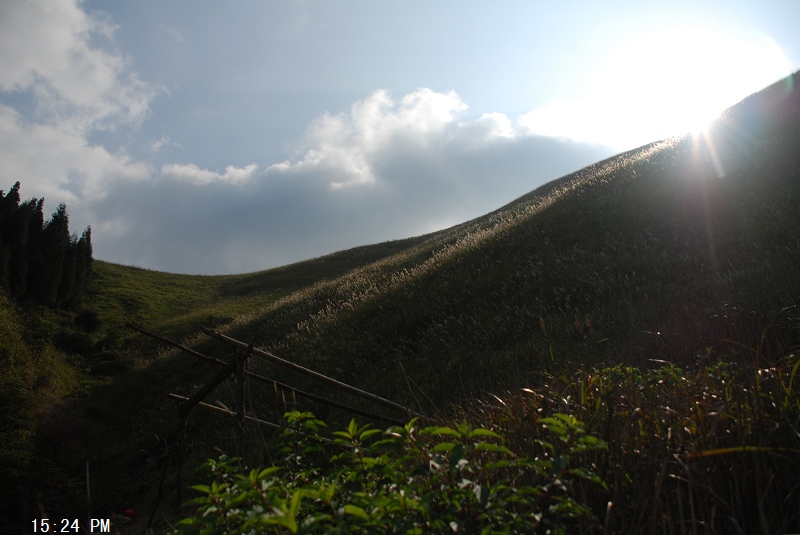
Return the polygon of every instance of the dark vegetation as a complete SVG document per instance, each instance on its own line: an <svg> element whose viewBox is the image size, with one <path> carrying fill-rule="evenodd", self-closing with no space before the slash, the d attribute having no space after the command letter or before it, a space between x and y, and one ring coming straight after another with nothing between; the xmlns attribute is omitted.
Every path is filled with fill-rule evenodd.
<svg viewBox="0 0 800 535"><path fill-rule="evenodd" d="M8 477L0 492L0 502L5 507L19 504L19 488L29 486L36 453L38 432L45 421L61 401L80 387L78 362L68 355L86 351L85 332L91 330L93 314L81 311L75 317L75 324L63 330L58 323L70 323L68 319L81 307L92 277L92 255L91 232L89 227L79 236L70 234L66 206L62 203L47 222L43 214L44 199L33 199L20 203L20 183L16 182L7 193L0 191L0 434L0 463L7 471ZM62 318L44 318L48 306L60 314Z"/></svg>
<svg viewBox="0 0 800 535"><path fill-rule="evenodd" d="M20 183L16 182L5 196L0 189L0 285L11 298L21 302L30 301L59 308L75 309L81 305L86 287L92 275L92 255L91 230L88 226L80 237L69 232L69 220L65 204L60 204L49 221L45 222L43 212L44 198L39 199L33 198L20 204Z"/></svg>
<svg viewBox="0 0 800 535"><path fill-rule="evenodd" d="M84 515L81 479L87 459L93 468L94 505L98 514L130 506L149 516L163 468L168 468L156 526L162 531L186 516L181 531L236 534L247 529L293 532L486 532L671 533L783 533L800 531L800 398L797 394L800 338L800 78L796 75L734 106L704 134L662 141L614 157L549 184L484 217L432 235L352 250L266 272L226 277L179 276L96 262L85 311L71 317L60 347L71 344L88 393L68 400L40 433L37 465L50 464L23 498L33 510L38 499L52 516ZM206 325L325 374L406 405L434 419L378 433L350 422L350 415L252 384L246 393L249 414L312 434L303 440L246 426L244 443L237 443L232 419L195 409L183 443L183 498L196 500L176 512L177 457L170 445L178 425L177 411L167 392L190 395L215 372L211 367L121 328L125 318L222 360L230 360L230 351L197 333ZM250 370L360 408L380 411L268 363L251 358ZM232 407L234 387L229 380L208 397ZM316 433L351 444L337 449L312 438ZM207 464L209 474L192 472L220 450L229 456ZM9 307L9 333L26 329ZM32 453L17 447L16 466L23 466Z"/></svg>

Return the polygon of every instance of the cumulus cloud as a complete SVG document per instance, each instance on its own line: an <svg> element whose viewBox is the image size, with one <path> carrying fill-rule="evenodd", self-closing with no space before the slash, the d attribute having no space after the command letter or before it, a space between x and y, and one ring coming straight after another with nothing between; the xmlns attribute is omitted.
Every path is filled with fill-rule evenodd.
<svg viewBox="0 0 800 535"><path fill-rule="evenodd" d="M224 173L220 173L200 168L194 164L181 165L179 164L172 164L164 165L161 170L161 176L168 179L172 179L186 182L192 184L203 185L218 181L228 182L234 184L245 181L253 177L258 167L255 162L242 168L238 168L232 165L227 166Z"/></svg>
<svg viewBox="0 0 800 535"><path fill-rule="evenodd" d="M156 89L138 78L123 55L108 47L99 47L98 42L109 42L115 28L111 21L85 13L74 0L0 2L0 157L9 176L24 177L23 193L46 197L55 201L75 201L100 195L108 180L142 180L152 172L147 165L134 161L123 151L111 151L88 140L97 131L112 131L122 126L139 124L146 116Z"/></svg>
<svg viewBox="0 0 800 535"><path fill-rule="evenodd" d="M502 113L486 113L471 121L462 118L468 107L455 92L438 92L424 88L395 99L386 91L377 91L354 103L347 112L321 115L310 123L294 157L259 170L255 163L243 167L229 166L223 173L188 164L163 165L159 176L139 184L118 182L92 211L105 225L96 240L114 261L173 271L195 273L231 273L263 269L309 258L349 247L417 235L451 226L486 213L550 180L612 154L607 148L528 134Z"/></svg>
<svg viewBox="0 0 800 535"><path fill-rule="evenodd" d="M398 102L394 101L387 90L375 91L368 97L353 104L349 114L324 114L316 119L309 127L306 135L308 148L296 162L285 161L269 167L268 171L282 172L318 170L330 173L333 178L330 182L331 187L336 188L355 184L374 183L376 179L371 164L377 154L391 143L412 143L422 146L441 136L448 127L453 124L458 113L468 108L455 92L437 93L426 87L406 95Z"/></svg>
<svg viewBox="0 0 800 535"><path fill-rule="evenodd" d="M187 160L153 166L130 155L124 147L112 150L98 133L128 132L116 139L135 139L137 127L147 119L152 101L161 90L141 80L127 58L113 47L114 24L99 15L86 13L76 0L0 2L0 154L6 176L23 180L23 196L46 196L50 210L60 201L67 201L74 230L91 223L97 257L112 261L183 273L232 273L272 267L363 244L422 234L458 223L490 211L543 183L610 154L608 149L533 135L502 113L490 112L467 120L468 105L453 91L439 92L424 87L395 99L387 90L374 91L342 113L323 113L310 123L287 160L261 167L256 163L234 162L221 171ZM140 145L152 158L165 146L180 146L165 135Z"/></svg>

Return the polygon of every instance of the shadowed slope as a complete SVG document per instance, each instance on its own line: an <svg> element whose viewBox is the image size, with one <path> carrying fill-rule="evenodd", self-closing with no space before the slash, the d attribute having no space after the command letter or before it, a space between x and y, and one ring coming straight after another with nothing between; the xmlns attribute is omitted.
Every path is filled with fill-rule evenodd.
<svg viewBox="0 0 800 535"><path fill-rule="evenodd" d="M625 153L547 185L496 212L428 238L414 247L279 301L261 313L241 318L224 327L232 336L265 345L285 357L359 385L376 385L384 395L430 408L424 397L436 404L532 380L531 374L564 361L663 359L688 363L700 352L714 351L732 331L744 329L753 344L780 309L795 304L799 290L795 266L800 265L799 173L797 111L797 92L781 93L781 85L751 97L725 115L703 136L673 139Z"/></svg>
<svg viewBox="0 0 800 535"><path fill-rule="evenodd" d="M394 428L372 447L352 422L345 435L356 447L352 467L341 468L345 453L329 461L291 461L278 483L304 484L314 498L296 518L312 532L329 502L363 514L352 524L387 533L413 518L431 532L449 533L451 529L524 532L551 527L577 533L784 533L798 530L798 416L800 412L796 388L800 342L800 210L800 118L797 95L781 83L737 106L703 134L644 147L574 174L492 214L429 239L420 246L317 285L225 327L232 335L268 345L281 355L396 399L405 399L451 423L451 428L428 428L406 443L414 453L430 448L415 461L383 452L380 446L416 431ZM263 509L263 495L247 500L252 478L231 494L234 505L219 513L200 507L188 530L248 520ZM507 456L488 471L468 439L470 424L483 426L482 435L503 439L503 446L481 446ZM255 396L253 407L273 416L289 407L318 409L304 403L272 398ZM454 417L444 409L450 401L462 399ZM353 519L329 516L338 527ZM541 463L536 475L524 471L533 463ZM596 449L580 442L587 431ZM441 437L439 444L424 441L427 434ZM385 506L399 492L398 507Z"/></svg>
<svg viewBox="0 0 800 535"><path fill-rule="evenodd" d="M704 135L665 140L616 156L546 185L491 214L432 235L360 248L262 273L225 277L185 277L101 264L95 305L138 320L205 352L229 359L222 349L196 333L201 324L211 325L231 336L268 349L289 360L428 413L446 413L451 403L503 389L541 384L544 372L603 362L651 365L653 359L692 365L717 354L739 355L738 343L768 352L797 343L797 330L791 327L800 293L797 267L800 263L800 133L799 92L780 83L733 108ZM127 353L139 360L135 371L94 392L88 417L121 429L136 429L137 443L122 447L145 451L150 459L160 447L149 438L175 426L164 393L188 394L211 370L169 350L153 361L151 352L129 343ZM276 421L288 406L311 411L331 421L350 417L317 405L253 389L247 402L255 416ZM251 370L343 402L345 397L263 362L253 361ZM193 431L196 444L228 444L225 420L203 415L204 426ZM231 389L223 384L216 398L231 404ZM252 435L254 455L263 455L258 436ZM198 445L197 460L210 454ZM138 491L136 482L119 493Z"/></svg>

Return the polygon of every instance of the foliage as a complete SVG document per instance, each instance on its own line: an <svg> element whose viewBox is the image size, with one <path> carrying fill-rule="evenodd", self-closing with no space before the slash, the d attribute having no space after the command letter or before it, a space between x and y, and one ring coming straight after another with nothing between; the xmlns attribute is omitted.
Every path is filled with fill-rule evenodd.
<svg viewBox="0 0 800 535"><path fill-rule="evenodd" d="M569 414L582 422L588 436L603 438L609 448L587 451L574 467L589 467L607 486L576 478L572 500L592 513L577 519L554 517L574 531L602 527L607 532L799 532L797 486L797 388L795 351L800 344L797 320L800 211L800 91L775 103L758 95L731 110L706 135L671 139L641 147L554 181L481 218L419 238L358 248L264 272L214 277L168 274L96 261L86 292L90 314L63 319L84 332L47 337L82 355L78 359L98 381L76 412L91 423L78 440L105 467L92 489L110 504L134 497L138 509L152 505L164 462L171 468L164 437L176 427L174 408L164 393L191 394L211 372L209 367L124 330L124 317L212 356L227 360L231 355L197 332L207 325L305 366L436 417L456 431L463 420L503 437L485 442L508 448L516 457L490 452L495 462L537 457L538 440L560 444L540 421L544 415ZM187 427L185 466L200 465L217 446L230 452L238 448L221 416L205 414ZM260 418L274 420L287 410L312 411L335 428L348 425L349 414L254 387L248 394L249 409ZM281 476L306 470L333 477L336 467L355 466L351 456L334 459L327 449L302 453L297 466L286 460ZM249 370L350 405L351 399L253 358ZM254 464L268 465L264 434L246 428L244 456ZM29 203L29 244L41 242L45 225L40 202ZM12 256L5 240L0 248L0 281L13 280ZM444 441L469 446L448 436L417 434L417 440L433 448ZM43 257L28 247L28 278L44 269ZM213 396L231 407L232 387L223 383ZM337 487L342 503L361 507L353 491ZM381 458L369 448L383 437L373 435L361 450L367 458ZM301 495L297 511L310 511L320 503ZM315 510L336 519L332 508ZM448 460L451 451L430 452ZM290 508L293 493L280 496Z"/></svg>
<svg viewBox="0 0 800 535"><path fill-rule="evenodd" d="M21 313L19 309L4 296L0 295L0 437L0 461L6 480L0 491L0 527L6 514L19 514L19 505L22 498L20 490L40 484L41 478L35 460L41 429L53 409L78 388L78 374L68 358L44 340L37 328L38 317L30 318Z"/></svg>
<svg viewBox="0 0 800 535"><path fill-rule="evenodd" d="M797 334L787 331L785 309L795 305L799 296L795 266L800 265L800 177L799 128L791 126L762 131L757 139L725 119L709 134L727 175L718 178L708 160L708 141L687 137L649 145L579 171L492 214L430 237L417 246L305 289L218 327L229 335L266 348L284 358L407 404L424 413L433 413L475 393L536 384L538 370L559 370L570 365L620 361L638 366L653 358L687 366L706 348L721 352L729 339L754 347L768 326L767 344L781 345L783 336L797 340ZM252 370L308 390L316 385L264 362L256 362ZM256 400L264 407L271 402L270 394ZM318 414L321 408L303 405Z"/></svg>
<svg viewBox="0 0 800 535"><path fill-rule="evenodd" d="M438 426L419 428L417 420L382 431L351 421L345 430L335 432L336 440L325 445L315 431L324 424L309 413L289 412L283 438L284 465L238 473L232 460L209 461L205 466L213 482L192 487L202 495L192 501L198 514L180 521L180 533L454 533L525 533L540 529L564 534L569 526L597 524L580 495L605 485L586 462L587 454L606 447L603 441L586 433L584 425L566 413L539 420L544 430L534 442L535 457L517 455L504 445L502 435L487 429L472 427L466 420L454 427Z"/></svg>
<svg viewBox="0 0 800 535"><path fill-rule="evenodd" d="M798 390L800 355L796 352L777 359L768 359L756 348L748 348L749 354L731 356L703 353L693 365L682 367L667 363L651 369L623 365L588 367L554 374L543 374L539 386L491 398L461 409L480 425L503 429L509 448L523 448L536 429L537 415L545 411L566 411L585 422L587 432L604 440L609 445L597 462L597 475L608 483L608 492L595 494L588 502L597 516L605 514L607 533L699 532L736 533L785 533L800 530L800 487L800 396Z"/></svg>
<svg viewBox="0 0 800 535"><path fill-rule="evenodd" d="M65 204L61 203L49 221L45 222L42 211L44 199L31 199L20 204L20 183L16 182L5 196L0 190L0 285L9 295L18 300L26 299L35 301L43 306L49 304L56 307L77 308L82 304L84 292L92 273L92 257L91 230L87 227L80 238L69 233L68 216Z"/></svg>
<svg viewBox="0 0 800 535"><path fill-rule="evenodd" d="M540 386L463 405L461 423L419 428L419 419L384 432L352 422L329 443L319 436L324 424L309 413L289 412L278 446L282 462L263 470L240 468L242 461L224 459L207 462L206 484L193 486L198 496L190 502L197 512L180 523L177 533L474 533L581 532L632 533L663 532L775 533L794 532L799 528L800 478L800 354L791 354L772 363L725 359L709 354L693 367L682 368L669 363L650 370L623 365L583 367L572 373L544 374Z"/></svg>

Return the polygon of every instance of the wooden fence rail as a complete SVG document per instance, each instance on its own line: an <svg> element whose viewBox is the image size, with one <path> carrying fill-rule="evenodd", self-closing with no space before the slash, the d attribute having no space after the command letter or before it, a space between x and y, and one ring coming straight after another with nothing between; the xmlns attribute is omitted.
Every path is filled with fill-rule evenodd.
<svg viewBox="0 0 800 535"><path fill-rule="evenodd" d="M289 391L296 395L374 419L404 426L404 421L371 413L311 394L282 383L250 372L245 369L245 364L251 355L255 354L362 398L403 413L408 417L417 416L425 417L401 405L326 376L283 359L245 343L206 328L202 328L203 333L219 340L235 349L236 356L229 362L205 355L162 336L152 333L133 323L126 321L125 327L170 345L198 358L214 364L220 367L216 374L189 398L169 393L168 398L180 402L179 409L181 417L181 423L172 442L162 474L156 499L146 527L148 531L151 527L163 495L163 486L172 453L177 447L178 457L178 465L176 481L177 505L181 505L182 444L190 411L196 406L226 414L237 420L237 445L242 449L244 444L243 426L244 422L250 422L273 429L281 429L281 426L246 415L244 396L245 381L247 377L272 385L277 395L277 390ZM236 393L236 412L202 402L216 387L232 375L236 376L238 386ZM320 441L333 444L332 440L317 436ZM341 447L347 447L346 445L334 444ZM303 435L299 431L294 432Z"/></svg>
<svg viewBox="0 0 800 535"><path fill-rule="evenodd" d="M281 358L259 349L253 348L253 354L257 355L326 383L357 396L392 409L403 413L409 416L424 416L399 404L357 388L304 367ZM217 339L235 348L247 348L248 344L226 336L220 333L206 328L202 328L202 332L207 335Z"/></svg>
<svg viewBox="0 0 800 535"><path fill-rule="evenodd" d="M401 426L406 423L402 420L382 415L363 410L307 392L286 384L249 371L245 371L245 376L257 381L271 385L274 389L288 392L293 395L343 410L353 414L361 415L374 420ZM223 367L229 364L213 357L198 352L172 340L148 331L133 323L126 321L126 326L130 329L170 345L200 359Z"/></svg>

